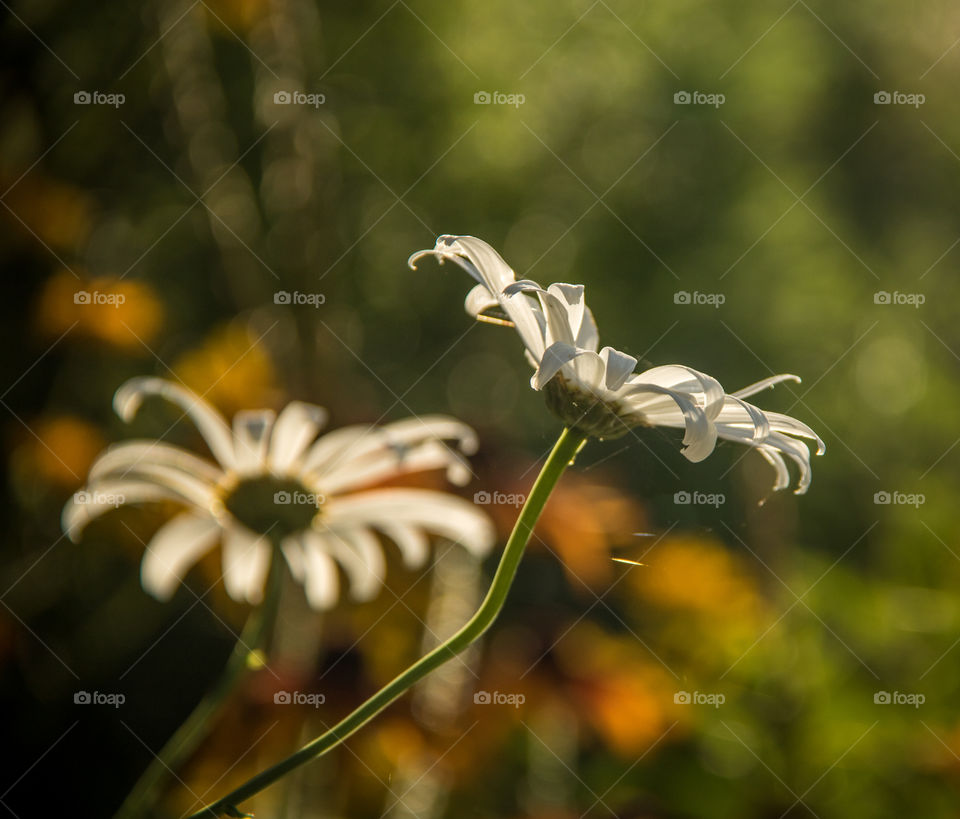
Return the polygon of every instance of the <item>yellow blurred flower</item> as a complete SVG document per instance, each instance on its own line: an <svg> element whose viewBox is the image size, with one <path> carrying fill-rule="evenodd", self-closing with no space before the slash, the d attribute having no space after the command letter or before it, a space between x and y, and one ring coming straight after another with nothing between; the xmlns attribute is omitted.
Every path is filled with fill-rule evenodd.
<svg viewBox="0 0 960 819"><path fill-rule="evenodd" d="M30 435L18 449L14 457L15 468L20 474L38 478L45 483L60 487L74 489L86 473L93 460L104 445L104 441L97 427L79 418L72 416L55 416L41 419L31 424L31 429L36 437Z"/></svg>
<svg viewBox="0 0 960 819"><path fill-rule="evenodd" d="M282 398L278 389L275 369L265 348L249 330L245 322L237 321L214 330L199 347L184 354L174 363L173 370L177 379L228 416L251 406L273 406Z"/></svg>
<svg viewBox="0 0 960 819"><path fill-rule="evenodd" d="M61 270L48 279L40 295L37 312L37 324L41 332L48 336L57 337L69 331L71 335L76 334L131 351L149 354L147 346L156 335L163 321L163 307L151 287L142 281L105 277L77 279L69 270Z"/></svg>

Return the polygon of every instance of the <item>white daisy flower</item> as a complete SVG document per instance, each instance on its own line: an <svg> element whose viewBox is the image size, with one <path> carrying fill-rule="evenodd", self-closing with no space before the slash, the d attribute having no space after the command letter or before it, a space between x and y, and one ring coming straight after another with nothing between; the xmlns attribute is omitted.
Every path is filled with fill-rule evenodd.
<svg viewBox="0 0 960 819"><path fill-rule="evenodd" d="M463 456L477 450L477 438L470 428L449 416L421 416L377 427L349 426L316 438L328 415L324 409L307 403L291 402L277 415L271 410L243 411L234 416L232 429L218 412L189 390L158 377L129 380L115 393L114 410L129 423L147 396L160 396L178 405L192 419L217 463L157 440L135 440L108 447L92 465L86 487L64 506L62 528L75 541L87 523L119 505L156 501L175 501L189 507L164 524L150 541L140 569L143 588L161 600L169 599L191 566L222 540L223 579L230 597L253 604L260 602L269 565L278 547L314 609L333 607L339 595L338 565L344 570L353 598L363 601L375 597L384 581L385 561L377 533L396 543L408 568L423 565L429 554L427 532L458 542L476 556L485 556L496 538L490 519L465 500L442 492L415 488L365 488L402 474L444 468L453 483L466 484L471 474Z"/></svg>
<svg viewBox="0 0 960 819"><path fill-rule="evenodd" d="M682 365L659 366L636 374L637 359L608 346L599 350L599 335L592 313L585 303L583 286L556 282L545 289L531 280L517 280L514 272L489 244L472 236L440 236L434 249L415 252L408 261L412 269L425 254L457 263L477 282L465 300L465 310L479 320L513 326L519 334L534 370L530 386L544 392L549 407L567 425L598 438L615 438L638 426L661 426L685 429L683 454L694 463L704 459L714 450L718 437L757 448L776 470L775 490L787 487L790 482L783 455L795 460L801 471L796 493L806 492L811 480L809 448L790 435L817 440L819 455L824 451L824 444L808 426L785 415L765 412L742 399L784 380L801 380L794 375L778 375L729 395L713 377Z"/></svg>

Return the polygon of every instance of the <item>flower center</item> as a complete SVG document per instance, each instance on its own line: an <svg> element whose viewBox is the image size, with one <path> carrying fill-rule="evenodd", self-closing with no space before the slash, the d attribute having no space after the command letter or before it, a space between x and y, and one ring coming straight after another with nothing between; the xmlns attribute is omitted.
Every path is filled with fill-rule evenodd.
<svg viewBox="0 0 960 819"><path fill-rule="evenodd" d="M225 509L237 520L252 531L268 535L278 542L289 535L310 527L325 500L323 496L309 490L298 480L263 476L242 479L227 490L221 499Z"/></svg>
<svg viewBox="0 0 960 819"><path fill-rule="evenodd" d="M614 439L623 436L633 427L649 425L642 414L625 408L615 401L607 401L587 391L577 388L558 373L544 386L543 390L548 408L568 426L599 439Z"/></svg>

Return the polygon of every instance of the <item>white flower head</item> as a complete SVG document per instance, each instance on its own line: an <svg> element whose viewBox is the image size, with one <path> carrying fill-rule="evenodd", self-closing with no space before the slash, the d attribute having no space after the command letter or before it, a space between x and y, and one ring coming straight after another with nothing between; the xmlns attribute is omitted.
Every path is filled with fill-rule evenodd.
<svg viewBox="0 0 960 819"><path fill-rule="evenodd" d="M380 426L349 426L317 437L328 416L323 408L298 401L289 404L277 415L271 410L242 411L234 416L232 428L217 411L188 389L156 377L131 379L116 392L114 406L121 419L130 421L147 395L161 396L177 405L192 419L217 463L158 440L135 440L108 447L92 465L86 488L65 505L61 525L75 541L89 521L122 504L170 500L189 507L164 524L151 539L140 568L143 587L159 599L169 599L190 567L221 540L223 577L227 591L236 601L260 602L267 570L278 548L315 609L334 606L339 594L338 566L344 570L354 599L367 600L376 595L384 581L385 560L377 533L396 543L408 568L422 565L429 556L428 532L456 541L478 557L487 553L495 539L490 519L464 499L438 491L415 488L367 488L402 474L442 468L453 483L466 484L471 474L464 457L477 449L475 432L455 419L441 415L416 417Z"/></svg>
<svg viewBox="0 0 960 819"><path fill-rule="evenodd" d="M742 399L779 382L800 379L792 375L777 375L729 395L716 379L683 365L660 366L636 373L637 359L608 346L600 349L597 325L585 302L583 285L556 283L544 288L531 280L517 280L515 273L489 244L475 237L440 235L433 249L416 252L408 259L412 269L425 254L455 262L477 282L465 299L465 310L477 319L514 327L520 336L534 372L530 382L533 389L544 392L549 407L566 425L598 438L615 438L638 426L661 426L685 429L683 455L697 463L712 453L719 437L756 447L776 470L775 490L787 487L790 482L783 454L795 461L801 470L797 493L805 492L811 481L810 456L807 446L790 435L815 440L821 455L825 445L807 425L785 415L764 412Z"/></svg>

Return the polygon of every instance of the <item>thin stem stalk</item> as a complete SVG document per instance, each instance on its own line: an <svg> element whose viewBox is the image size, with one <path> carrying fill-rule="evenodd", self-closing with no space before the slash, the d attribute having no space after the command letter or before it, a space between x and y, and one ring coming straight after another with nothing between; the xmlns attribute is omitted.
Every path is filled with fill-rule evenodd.
<svg viewBox="0 0 960 819"><path fill-rule="evenodd" d="M290 756L258 774L228 794L195 813L190 819L217 817L224 814L234 817L247 817L237 806L302 765L322 755L342 742L372 719L417 682L464 650L481 636L493 623L503 606L528 542L542 510L557 482L586 440L585 436L578 431L566 427L559 437L534 484L508 540L488 593L477 611L469 621L451 637L412 665L329 730L307 744Z"/></svg>

